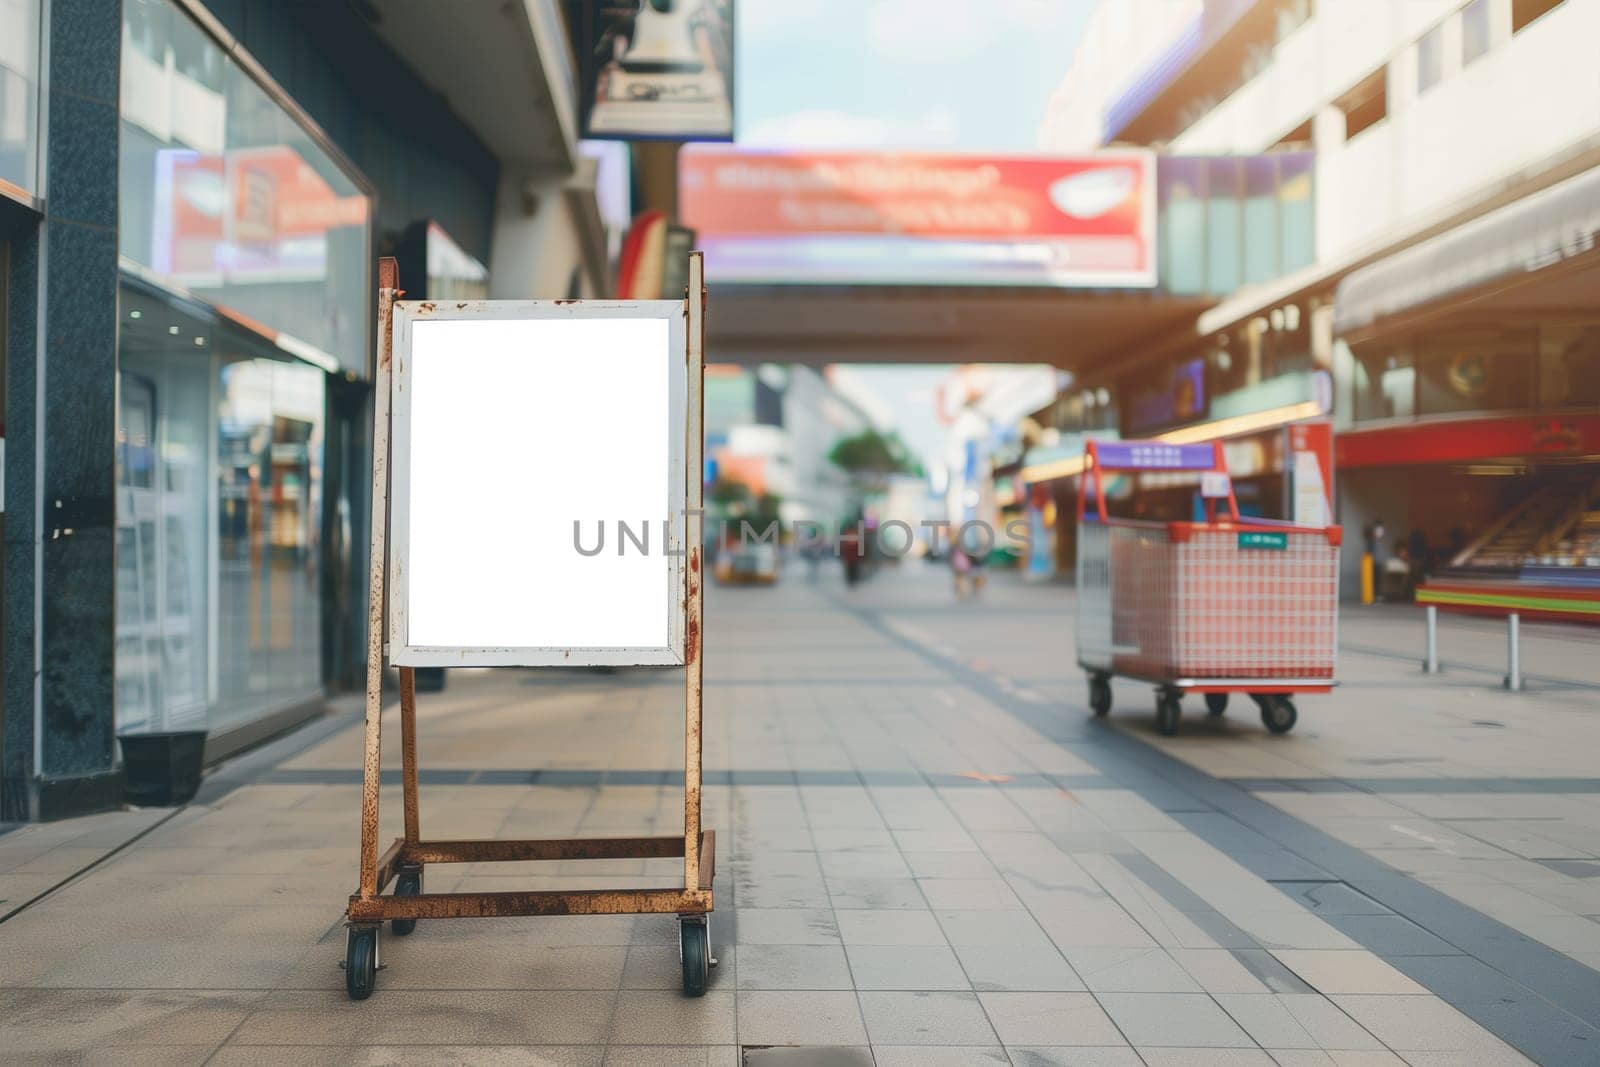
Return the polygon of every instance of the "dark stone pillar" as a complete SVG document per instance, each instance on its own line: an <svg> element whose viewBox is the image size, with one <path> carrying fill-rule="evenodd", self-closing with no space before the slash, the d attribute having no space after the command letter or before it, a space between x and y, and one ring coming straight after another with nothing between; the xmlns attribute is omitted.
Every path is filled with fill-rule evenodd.
<svg viewBox="0 0 1600 1067"><path fill-rule="evenodd" d="M114 729L115 485L118 169L121 2L117 0L52 0L49 6L48 115L45 215L40 231L44 326L37 413L43 440L38 586L40 656L36 664L39 754L30 806L38 819L57 818L116 806L120 799Z"/></svg>
<svg viewBox="0 0 1600 1067"><path fill-rule="evenodd" d="M0 621L4 662L3 715L3 761L0 765L0 822L26 821L38 817L34 803L35 682L34 661L37 539L35 535L37 362L40 225L36 214L0 199L0 226L4 227L6 254L6 429L3 617Z"/></svg>

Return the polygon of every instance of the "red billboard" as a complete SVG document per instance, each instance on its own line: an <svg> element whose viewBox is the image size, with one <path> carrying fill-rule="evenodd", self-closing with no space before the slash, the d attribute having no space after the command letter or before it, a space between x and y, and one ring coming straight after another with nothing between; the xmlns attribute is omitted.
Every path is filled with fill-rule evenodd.
<svg viewBox="0 0 1600 1067"><path fill-rule="evenodd" d="M1073 156L771 151L702 144L686 146L680 154L679 207L683 224L697 231L711 277L734 282L851 284L1018 285L1078 287L1150 287L1156 284L1154 156L1144 151L1107 151Z"/></svg>

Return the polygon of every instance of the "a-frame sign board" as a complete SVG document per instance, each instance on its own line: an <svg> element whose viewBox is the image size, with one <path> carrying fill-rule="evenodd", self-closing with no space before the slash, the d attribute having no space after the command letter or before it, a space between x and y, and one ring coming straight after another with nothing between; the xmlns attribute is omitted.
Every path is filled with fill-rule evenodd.
<svg viewBox="0 0 1600 1067"><path fill-rule="evenodd" d="M380 260L374 409L369 636L359 886L347 905L346 982L350 997L364 1000L374 988L382 923L398 935L411 934L419 918L654 913L680 916L684 993L702 995L712 965L707 918L713 906L714 836L701 828L703 355L706 294L701 253L694 252L684 301L400 301L395 260ZM682 836L537 840L424 840L418 814L415 666L682 665L685 671L685 824ZM663 888L431 893L424 890L424 871L435 864L683 857L683 885ZM386 658L399 670L404 834L379 851L382 685ZM591 550L598 529L622 516L633 522L632 552Z"/></svg>

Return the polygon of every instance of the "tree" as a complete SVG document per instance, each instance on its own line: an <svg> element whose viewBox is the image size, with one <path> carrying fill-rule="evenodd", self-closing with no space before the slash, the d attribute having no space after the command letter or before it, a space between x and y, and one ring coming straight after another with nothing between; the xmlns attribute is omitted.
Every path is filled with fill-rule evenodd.
<svg viewBox="0 0 1600 1067"><path fill-rule="evenodd" d="M863 480L877 481L890 475L901 474L921 475L921 467L910 455L907 448L896 433L883 434L872 428L839 440L830 451L829 458L837 466Z"/></svg>

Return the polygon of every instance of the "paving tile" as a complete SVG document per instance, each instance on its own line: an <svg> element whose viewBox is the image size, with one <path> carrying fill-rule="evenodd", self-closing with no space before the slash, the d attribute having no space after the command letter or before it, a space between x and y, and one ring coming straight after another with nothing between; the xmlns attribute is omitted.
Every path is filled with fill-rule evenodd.
<svg viewBox="0 0 1600 1067"><path fill-rule="evenodd" d="M1002 992L979 994L979 999L997 1033L1005 1045L1051 1046L1115 1046L1124 1039L1095 998L1087 992Z"/></svg>
<svg viewBox="0 0 1600 1067"><path fill-rule="evenodd" d="M773 876L751 883L738 883L737 898L741 908L825 908L830 906L829 891L820 875L800 875L796 876Z"/></svg>
<svg viewBox="0 0 1600 1067"><path fill-rule="evenodd" d="M1023 909L1023 904L1002 878L920 878L919 884L929 906L935 909L958 910L1004 910Z"/></svg>
<svg viewBox="0 0 1600 1067"><path fill-rule="evenodd" d="M973 989L980 991L1080 991L1087 988L1056 948L1047 944L1023 946L962 945L954 948Z"/></svg>
<svg viewBox="0 0 1600 1067"><path fill-rule="evenodd" d="M1167 949L1168 955L1196 981L1204 991L1211 993L1263 993L1272 991L1267 984L1231 951L1223 949Z"/></svg>
<svg viewBox="0 0 1600 1067"><path fill-rule="evenodd" d="M613 1045L605 1050L604 1067L700 1067L741 1067L742 1055L738 1046L732 1044L719 1046L625 1046Z"/></svg>
<svg viewBox="0 0 1600 1067"><path fill-rule="evenodd" d="M1319 994L1278 994L1278 1001L1307 1033L1317 1046L1331 1053L1337 1051L1360 1052L1378 1051L1384 1048L1381 1042L1329 999Z"/></svg>
<svg viewBox="0 0 1600 1067"><path fill-rule="evenodd" d="M851 945L846 949L855 987L862 990L969 990L971 986L955 953L949 947L900 945L887 946Z"/></svg>
<svg viewBox="0 0 1600 1067"><path fill-rule="evenodd" d="M970 834L960 830L948 831L903 829L894 831L895 844L904 852L922 853L927 852L979 852L977 843Z"/></svg>
<svg viewBox="0 0 1600 1067"><path fill-rule="evenodd" d="M839 932L832 912L825 909L742 909L738 910L737 931L740 944L772 945L777 944L839 944Z"/></svg>
<svg viewBox="0 0 1600 1067"><path fill-rule="evenodd" d="M1330 924L1363 945L1380 945L1385 955L1428 956L1460 955L1460 949L1435 936L1415 923L1398 915L1330 915L1325 917Z"/></svg>
<svg viewBox="0 0 1600 1067"><path fill-rule="evenodd" d="M1319 1049L1266 1049L1267 1053L1279 1067L1333 1067L1335 1061L1328 1053Z"/></svg>
<svg viewBox="0 0 1600 1067"><path fill-rule="evenodd" d="M912 874L919 879L992 879L998 877L998 873L991 862L982 853L937 851L933 852L908 852L903 854L906 865Z"/></svg>
<svg viewBox="0 0 1600 1067"><path fill-rule="evenodd" d="M873 1050L867 1047L835 1046L823 1047L754 1047L743 1049L743 1067L874 1067Z"/></svg>
<svg viewBox="0 0 1600 1067"><path fill-rule="evenodd" d="M928 905L915 879L909 877L899 878L879 878L829 877L826 882L833 908L837 910L853 910L926 909Z"/></svg>
<svg viewBox="0 0 1600 1067"><path fill-rule="evenodd" d="M1393 914L1393 911L1343 882L1303 882L1279 881L1274 884L1313 913L1324 916L1335 915L1378 915Z"/></svg>
<svg viewBox="0 0 1600 1067"><path fill-rule="evenodd" d="M431 1045L423 1056L413 1046L375 1045L358 1048L346 1046L270 1046L230 1044L218 1049L208 1064L223 1067L323 1067L335 1063L352 1067L391 1067L395 1065L423 1062L440 1065L483 1065L487 1067L600 1067L607 1051L601 1046L453 1046ZM687 1059L673 1062L696 1063Z"/></svg>
<svg viewBox="0 0 1600 1067"><path fill-rule="evenodd" d="M781 989L840 990L853 988L850 969L843 947L836 945L745 945L740 947L736 984L740 990L777 990Z"/></svg>
<svg viewBox="0 0 1600 1067"><path fill-rule="evenodd" d="M1331 921L1306 912L1281 912L1277 913L1259 913L1234 916L1234 921L1260 945L1269 949L1358 949L1362 946L1336 928Z"/></svg>
<svg viewBox="0 0 1600 1067"><path fill-rule="evenodd" d="M1433 995L1387 995L1349 994L1330 997L1333 1001L1356 1021L1394 1051L1443 1052L1502 1055L1509 1049L1505 1044L1454 1008Z"/></svg>
<svg viewBox="0 0 1600 1067"><path fill-rule="evenodd" d="M204 1045L215 1048L246 1018L260 1000L260 994L238 992L0 989L0 1045L9 1055L40 1052L60 1052L110 1046Z"/></svg>
<svg viewBox="0 0 1600 1067"><path fill-rule="evenodd" d="M1089 990L1097 992L1202 992L1201 985L1164 950L1159 948L1066 948L1063 954Z"/></svg>
<svg viewBox="0 0 1600 1067"><path fill-rule="evenodd" d="M264 998L254 1012L240 1024L230 1040L246 1045L448 1045L603 1044L608 1034L616 993L553 991L417 991L382 989L367 1003L354 1004L319 993L275 993Z"/></svg>
<svg viewBox="0 0 1600 1067"><path fill-rule="evenodd" d="M635 944L626 949L625 964L619 976L619 986L626 990L649 989L680 989L682 978L680 948L672 945ZM714 950L719 964L711 973L710 981L715 984L731 981L734 971L731 951L725 947Z"/></svg>
<svg viewBox="0 0 1600 1067"><path fill-rule="evenodd" d="M14 1056L8 1061L23 1067L33 1064L71 1063L76 1067L198 1067L214 1060L210 1059L217 1050L211 1045L198 1046L184 1045L140 1046L113 1045L67 1054L46 1054L41 1058Z"/></svg>
<svg viewBox="0 0 1600 1067"><path fill-rule="evenodd" d="M1017 1067L1143 1067L1144 1062L1137 1052L1128 1045L1107 1047L1008 1047L1012 1063Z"/></svg>
<svg viewBox="0 0 1600 1067"><path fill-rule="evenodd" d="M912 873L901 853L895 851L871 852L832 852L819 854L822 873L829 878L906 878Z"/></svg>
<svg viewBox="0 0 1600 1067"><path fill-rule="evenodd" d="M701 997L685 997L680 990L630 990L618 997L611 1021L609 1043L627 1045L659 1044L678 1045L732 1045L735 1041L735 998L732 990L709 990Z"/></svg>
<svg viewBox="0 0 1600 1067"><path fill-rule="evenodd" d="M1425 989L1375 955L1364 950L1345 951L1295 950L1273 950L1273 955L1317 991L1326 994L1401 994L1424 993Z"/></svg>
<svg viewBox="0 0 1600 1067"><path fill-rule="evenodd" d="M492 942L460 941L432 943L421 935L422 926L414 938L387 938L381 948L385 969L380 980L383 987L394 989L616 989L631 949L620 946L542 946L530 951L506 951ZM326 979L342 989L344 975L337 967L343 944L335 943L328 951L311 952L303 962L322 971Z"/></svg>
<svg viewBox="0 0 1600 1067"><path fill-rule="evenodd" d="M1144 993L1104 993L1095 995L1128 1040L1136 1047L1250 1047L1255 1044L1208 995L1199 994Z"/></svg>
<svg viewBox="0 0 1600 1067"><path fill-rule="evenodd" d="M995 946L1053 948L1052 943L1032 916L1026 912L952 911L941 910L934 913L949 943L956 946Z"/></svg>
<svg viewBox="0 0 1600 1067"><path fill-rule="evenodd" d="M875 911L846 910L836 913L839 932L846 946L865 945L945 945L947 940L932 912L903 910Z"/></svg>
<svg viewBox="0 0 1600 1067"><path fill-rule="evenodd" d="M1271 992L1282 994L1295 994L1314 993L1313 988L1268 950L1257 949L1231 949L1230 954ZM1248 993L1253 990L1235 990Z"/></svg>
<svg viewBox="0 0 1600 1067"><path fill-rule="evenodd" d="M862 1014L874 1045L973 1045L992 1046L998 1040L975 994L952 992L861 992L859 996Z"/></svg>
<svg viewBox="0 0 1600 1067"><path fill-rule="evenodd" d="M1119 948L1156 947L1156 942L1124 909L1109 899L1087 900L1072 894L1059 894L1052 900L1028 899L1027 903L1030 911L1054 943L1063 949L1100 947Z"/></svg>
<svg viewBox="0 0 1600 1067"><path fill-rule="evenodd" d="M1264 1047L1283 1049L1317 1049L1321 1047L1278 996L1270 993L1252 994L1213 994L1214 999L1249 1035L1256 1043Z"/></svg>
<svg viewBox="0 0 1600 1067"><path fill-rule="evenodd" d="M1233 1048L1181 1048L1141 1047L1137 1051L1149 1067L1273 1067L1275 1061L1264 1051L1259 1049Z"/></svg>
<svg viewBox="0 0 1600 1067"><path fill-rule="evenodd" d="M856 993L849 991L741 991L737 999L738 1042L743 1046L762 1045L867 1045L868 1039Z"/></svg>
<svg viewBox="0 0 1600 1067"><path fill-rule="evenodd" d="M894 1046L876 1045L872 1050L876 1067L970 1067L982 1067L986 1065L1009 1065L1014 1061L1006 1056L1006 1050L998 1046L965 1046L942 1048L923 1046Z"/></svg>

